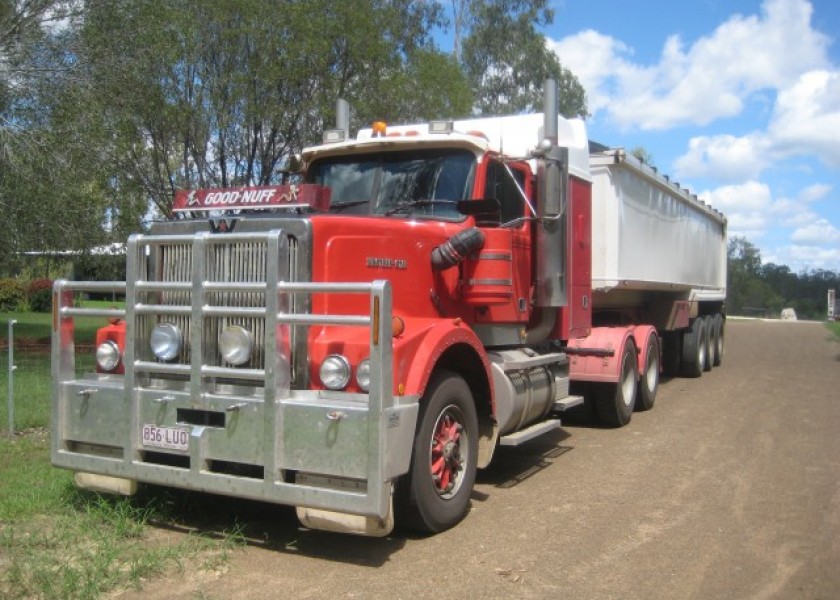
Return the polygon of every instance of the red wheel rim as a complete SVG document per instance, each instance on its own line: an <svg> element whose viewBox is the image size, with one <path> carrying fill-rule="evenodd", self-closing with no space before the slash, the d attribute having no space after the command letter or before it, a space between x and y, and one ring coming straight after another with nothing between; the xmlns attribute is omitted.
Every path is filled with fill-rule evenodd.
<svg viewBox="0 0 840 600"><path fill-rule="evenodd" d="M460 412L455 406L450 406L440 414L435 425L432 435L430 450L430 467L433 483L438 494L445 499L457 493L463 478L463 466L465 461L462 450L467 448L465 432L460 419Z"/></svg>

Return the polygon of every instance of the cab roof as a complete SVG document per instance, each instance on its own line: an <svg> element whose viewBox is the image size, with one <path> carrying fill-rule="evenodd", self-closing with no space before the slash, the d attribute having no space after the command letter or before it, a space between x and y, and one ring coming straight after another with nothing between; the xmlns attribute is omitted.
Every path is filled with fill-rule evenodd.
<svg viewBox="0 0 840 600"><path fill-rule="evenodd" d="M420 148L458 148L473 152L479 160L487 151L493 151L512 159L530 159L532 150L536 148L543 137L543 113L502 117L493 117L454 121L452 133L429 133L429 123L387 126L385 136L375 137L371 128L361 129L355 139L305 148L302 156L307 163L318 157L348 155L391 150L396 151ZM591 180L589 168L589 145L584 122L579 119L565 119L560 117L558 127L558 144L569 149L569 173L586 180Z"/></svg>

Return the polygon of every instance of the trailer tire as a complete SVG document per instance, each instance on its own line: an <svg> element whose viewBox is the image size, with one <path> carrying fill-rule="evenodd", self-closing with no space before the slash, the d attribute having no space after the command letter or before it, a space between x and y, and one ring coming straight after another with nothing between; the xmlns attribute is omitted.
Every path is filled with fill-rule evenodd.
<svg viewBox="0 0 840 600"><path fill-rule="evenodd" d="M715 340L713 345L714 349L713 364L716 367L722 364L724 349L725 322L721 314L717 312L714 316L713 322L714 324L714 338Z"/></svg>
<svg viewBox="0 0 840 600"><path fill-rule="evenodd" d="M682 346L682 359L683 375L687 377L700 377L705 369L705 365L707 361L707 334L704 317L696 317L692 323L690 328L683 333Z"/></svg>
<svg viewBox="0 0 840 600"><path fill-rule="evenodd" d="M396 512L398 526L422 533L437 533L452 527L463 519L469 507L469 501L475 480L478 450L478 426L476 409L471 391L463 378L451 371L440 370L432 376L421 404L409 472L398 480L396 492Z"/></svg>
<svg viewBox="0 0 840 600"><path fill-rule="evenodd" d="M706 331L706 359L704 365L704 371L711 371L713 366L713 358L715 349L714 328L714 320L712 315L706 315L704 318L704 324Z"/></svg>
<svg viewBox="0 0 840 600"><path fill-rule="evenodd" d="M640 411L646 411L651 409L654 405L659 383L660 367L660 361L659 342L656 335L651 335L647 341L646 363L643 371L640 375L638 390L638 394L635 405L635 410Z"/></svg>
<svg viewBox="0 0 840 600"><path fill-rule="evenodd" d="M627 338L622 353L620 371L620 380L616 383L604 383L593 386L596 411L601 422L605 426L617 428L626 425L631 419L636 399L638 383L638 375L636 349L632 339Z"/></svg>

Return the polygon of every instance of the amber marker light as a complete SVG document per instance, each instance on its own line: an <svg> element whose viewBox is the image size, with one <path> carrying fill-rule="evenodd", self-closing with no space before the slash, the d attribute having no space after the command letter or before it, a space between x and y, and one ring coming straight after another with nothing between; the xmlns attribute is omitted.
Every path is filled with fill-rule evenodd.
<svg viewBox="0 0 840 600"><path fill-rule="evenodd" d="M376 137L384 136L386 133L386 121L376 121L372 123L372 128L373 136Z"/></svg>
<svg viewBox="0 0 840 600"><path fill-rule="evenodd" d="M379 330L380 326L379 303L379 297L374 297L373 300L372 339L373 345L375 346L379 344Z"/></svg>
<svg viewBox="0 0 840 600"><path fill-rule="evenodd" d="M404 332L405 328L405 323L400 317L396 316L392 318L392 337L399 337Z"/></svg>

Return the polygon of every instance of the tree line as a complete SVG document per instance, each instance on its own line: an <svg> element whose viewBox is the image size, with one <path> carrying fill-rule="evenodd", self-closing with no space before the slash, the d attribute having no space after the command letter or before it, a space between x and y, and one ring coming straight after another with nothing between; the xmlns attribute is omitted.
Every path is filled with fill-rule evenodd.
<svg viewBox="0 0 840 600"><path fill-rule="evenodd" d="M335 100L343 97L353 106L352 129L376 119L399 122L540 110L542 82L551 75L561 83L561 112L570 117L587 115L583 87L547 48L539 28L552 22L554 15L547 0L233 0L0 0L0 211L5 221L0 243L0 275L15 275L25 252L84 251L114 241L123 241L151 217L167 217L176 188L276 184L288 157L320 139L321 132L335 124ZM435 39L455 28L453 51L441 49Z"/></svg>
<svg viewBox="0 0 840 600"><path fill-rule="evenodd" d="M762 262L759 249L744 237L735 236L728 241L727 313L734 315L779 317L783 308L794 308L799 319L809 319L824 320L827 315L827 290L834 289L840 293L840 272L818 269L794 273L788 266Z"/></svg>

